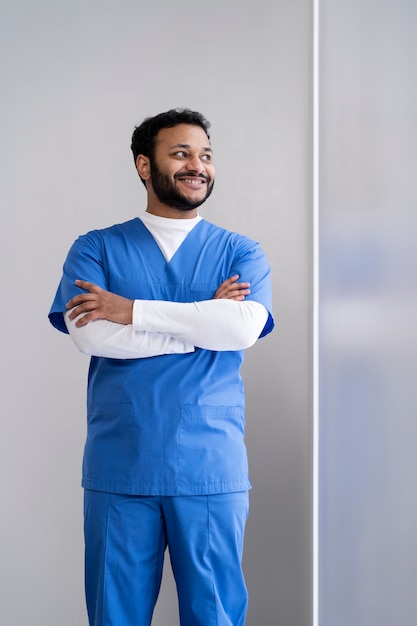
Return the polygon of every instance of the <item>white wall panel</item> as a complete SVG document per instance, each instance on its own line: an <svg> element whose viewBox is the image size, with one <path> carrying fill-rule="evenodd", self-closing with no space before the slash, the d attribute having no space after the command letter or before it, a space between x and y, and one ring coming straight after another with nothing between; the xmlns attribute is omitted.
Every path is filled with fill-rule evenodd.
<svg viewBox="0 0 417 626"><path fill-rule="evenodd" d="M416 120L417 4L410 0L368 1L320 0L320 347L319 562L319 626L414 626L417 622L417 548L416 443L417 299L416 243L417 235L417 124Z"/></svg>

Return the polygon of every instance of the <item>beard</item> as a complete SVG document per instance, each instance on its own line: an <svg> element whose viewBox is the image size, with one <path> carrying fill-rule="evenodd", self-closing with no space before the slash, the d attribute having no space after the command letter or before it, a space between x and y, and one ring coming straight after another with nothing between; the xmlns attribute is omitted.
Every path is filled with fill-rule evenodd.
<svg viewBox="0 0 417 626"><path fill-rule="evenodd" d="M198 177L206 179L206 194L199 200L191 200L183 194L179 192L175 184L175 180L178 178L179 174L174 175L174 181L167 175L162 172L155 162L153 158L150 159L151 171L151 181L153 189L159 201L172 207L182 211L189 211L198 207L204 203L212 193L214 182L210 177L200 174ZM187 174L190 179L194 174Z"/></svg>

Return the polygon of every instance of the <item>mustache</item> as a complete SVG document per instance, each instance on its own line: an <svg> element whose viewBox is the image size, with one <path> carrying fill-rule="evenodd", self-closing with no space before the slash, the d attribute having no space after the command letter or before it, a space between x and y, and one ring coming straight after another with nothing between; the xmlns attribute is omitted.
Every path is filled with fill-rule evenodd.
<svg viewBox="0 0 417 626"><path fill-rule="evenodd" d="M200 174L196 172L190 172L192 173L184 172L179 172L174 175L174 180L177 180L181 178L196 178L203 179L208 185L211 181L211 177L208 176L204 174Z"/></svg>

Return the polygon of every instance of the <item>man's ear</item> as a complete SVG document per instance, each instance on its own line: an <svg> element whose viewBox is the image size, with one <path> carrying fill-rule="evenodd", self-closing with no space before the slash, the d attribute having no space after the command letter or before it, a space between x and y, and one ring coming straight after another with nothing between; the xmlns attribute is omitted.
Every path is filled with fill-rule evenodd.
<svg viewBox="0 0 417 626"><path fill-rule="evenodd" d="M144 155L141 154L137 156L136 163L136 168L140 177L144 180L148 180L150 177L151 173L150 162L149 158Z"/></svg>

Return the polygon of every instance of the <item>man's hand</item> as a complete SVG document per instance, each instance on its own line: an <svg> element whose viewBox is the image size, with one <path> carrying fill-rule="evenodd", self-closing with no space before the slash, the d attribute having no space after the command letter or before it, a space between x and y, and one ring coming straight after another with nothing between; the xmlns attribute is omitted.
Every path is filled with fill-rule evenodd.
<svg viewBox="0 0 417 626"><path fill-rule="evenodd" d="M250 288L249 290L250 282L237 282L239 275L234 275L223 282L218 288L214 296L214 299L230 299L238 301L244 300L246 296L250 294Z"/></svg>
<svg viewBox="0 0 417 626"><path fill-rule="evenodd" d="M87 291L87 293L83 293L74 297L67 303L66 308L71 310L69 317L72 320L82 314L75 324L77 327L81 327L92 321L100 319L106 319L110 321L126 325L132 323L133 300L114 294L99 287L87 281L81 280L76 280L75 284L79 287Z"/></svg>

